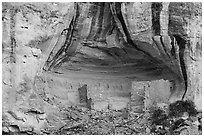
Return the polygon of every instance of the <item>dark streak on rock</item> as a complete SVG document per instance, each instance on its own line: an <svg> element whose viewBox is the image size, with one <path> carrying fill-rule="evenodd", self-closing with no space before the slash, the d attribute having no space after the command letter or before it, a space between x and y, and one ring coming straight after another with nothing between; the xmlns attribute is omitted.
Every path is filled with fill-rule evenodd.
<svg viewBox="0 0 204 137"><path fill-rule="evenodd" d="M100 34L102 30L103 18L104 11L105 5L104 1L103 3L100 3L100 12L98 20L99 20L98 23L97 28L98 28L96 33L94 37L94 40L97 40L97 38L100 38Z"/></svg>
<svg viewBox="0 0 204 137"><path fill-rule="evenodd" d="M155 35L160 35L160 15L162 8L163 7L161 2L153 2L151 7L152 13L152 27Z"/></svg>
<svg viewBox="0 0 204 137"><path fill-rule="evenodd" d="M162 36L160 38L161 44L165 52L165 53L169 58L170 59L171 58L168 52L167 51L166 47L163 41Z"/></svg>
<svg viewBox="0 0 204 137"><path fill-rule="evenodd" d="M184 53L186 44L186 40L185 40L179 36L178 35L174 35L175 39L176 39L177 43L179 46L179 54L180 64L184 80L185 84L185 91L182 97L182 101L183 100L186 94L188 85L187 79L187 75L185 63L184 58Z"/></svg>
<svg viewBox="0 0 204 137"><path fill-rule="evenodd" d="M176 60L176 56L175 45L175 38L172 36L170 36L171 40L171 44L172 46L171 50L171 54Z"/></svg>
<svg viewBox="0 0 204 137"><path fill-rule="evenodd" d="M91 11L93 15L92 16L92 20L91 25L90 32L87 38L87 39L91 39L94 34L95 31L94 30L95 25L97 17L96 19L96 16L98 11L98 7L97 4L93 4L90 9L90 13Z"/></svg>
<svg viewBox="0 0 204 137"><path fill-rule="evenodd" d="M15 33L15 24L16 20L14 19L17 17L15 17L18 10L19 9L15 9L15 7L12 7L10 10L10 19L11 17L10 21L11 19L10 28L10 35L11 45L10 60L11 63L15 63L16 62L15 53L16 44Z"/></svg>

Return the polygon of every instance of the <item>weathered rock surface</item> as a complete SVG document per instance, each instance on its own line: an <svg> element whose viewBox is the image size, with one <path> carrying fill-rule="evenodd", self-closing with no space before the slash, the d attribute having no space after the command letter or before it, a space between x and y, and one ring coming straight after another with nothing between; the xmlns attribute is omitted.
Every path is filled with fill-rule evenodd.
<svg viewBox="0 0 204 137"><path fill-rule="evenodd" d="M201 30L202 24L201 3L128 3L100 3L2 3L2 49L3 93L2 103L3 109L3 128L4 132L20 132L42 134L49 130L60 128L65 122L66 117L63 112L67 107L77 105L85 108L101 110L112 109L120 109L125 107L129 107L140 110L147 108L152 104L166 103L173 102L180 99L189 99L194 101L198 110L202 110L201 99L201 63L202 55Z"/></svg>

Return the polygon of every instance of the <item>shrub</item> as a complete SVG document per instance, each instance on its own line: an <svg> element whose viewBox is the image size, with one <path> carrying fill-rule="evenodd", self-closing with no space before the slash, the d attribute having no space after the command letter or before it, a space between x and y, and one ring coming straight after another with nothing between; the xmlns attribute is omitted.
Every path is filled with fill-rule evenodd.
<svg viewBox="0 0 204 137"><path fill-rule="evenodd" d="M196 111L195 106L193 102L188 100L184 101L180 100L182 101L178 101L169 105L169 116L172 117L176 117L181 116L184 112L188 112L189 116L195 116L197 113L197 109Z"/></svg>

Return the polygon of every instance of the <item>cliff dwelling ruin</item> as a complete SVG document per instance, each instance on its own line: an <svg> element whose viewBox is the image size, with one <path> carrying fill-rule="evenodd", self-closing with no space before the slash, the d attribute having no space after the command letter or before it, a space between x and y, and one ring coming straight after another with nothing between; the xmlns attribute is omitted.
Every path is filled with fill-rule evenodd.
<svg viewBox="0 0 204 137"><path fill-rule="evenodd" d="M198 112L202 112L201 76L202 66L202 3L196 2L179 3L171 2L88 2L66 2L62 3L52 2L36 3L30 2L20 3L8 3L4 2L2 5L2 119L3 125L2 129L4 134L20 133L31 134L46 134L61 129L67 124L68 112L75 121L81 118L82 122L99 112L109 113L109 110L116 112L120 111L124 119L130 119L132 112L139 114L144 113L154 107L164 107L181 100L185 101L190 100L195 104L195 108ZM108 133L103 133L110 130L105 128L95 134L127 134L134 132L133 134L142 134L140 130L132 129L126 133L116 132L116 126ZM84 114L75 113L75 108L82 110ZM149 130L145 128L145 133L150 134Z"/></svg>

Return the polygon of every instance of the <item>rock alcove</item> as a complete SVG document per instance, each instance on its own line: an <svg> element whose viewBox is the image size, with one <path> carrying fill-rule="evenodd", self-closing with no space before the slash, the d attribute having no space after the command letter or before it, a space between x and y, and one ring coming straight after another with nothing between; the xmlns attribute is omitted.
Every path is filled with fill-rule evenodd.
<svg viewBox="0 0 204 137"><path fill-rule="evenodd" d="M41 127L59 127L64 124L60 119L62 114L59 112L69 106L80 106L91 109L103 110L107 109L122 109L129 106L139 111L148 108L151 104L160 103L168 103L183 99L190 99L194 101L198 109L201 109L201 11L201 3L116 3L101 2L95 3L3 3L2 10L3 19L2 23L3 27L3 110L3 116L18 125L21 129L19 130L25 130L25 123L39 132ZM37 121L30 113L39 117ZM46 119L51 121L46 125ZM143 98L149 96L149 100Z"/></svg>

